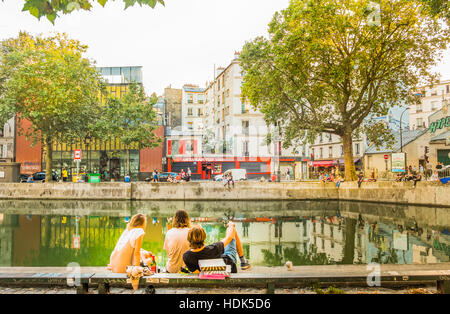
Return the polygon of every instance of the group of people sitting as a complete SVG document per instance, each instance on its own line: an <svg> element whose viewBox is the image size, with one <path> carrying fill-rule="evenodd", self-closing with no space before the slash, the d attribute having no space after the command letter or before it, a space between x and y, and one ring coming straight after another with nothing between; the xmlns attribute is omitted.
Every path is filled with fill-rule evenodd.
<svg viewBox="0 0 450 314"><path fill-rule="evenodd" d="M192 174L190 169L189 167L186 173L183 168L180 173L177 176L173 177L172 177L170 173L167 179L167 182L176 183L183 181L187 182L191 181L191 176Z"/></svg>
<svg viewBox="0 0 450 314"><path fill-rule="evenodd" d="M416 186L417 182L422 180L422 176L420 172L414 172L408 171L408 173L406 174L402 173L398 173L396 177L396 181L398 182L407 181L412 181L414 182L414 186Z"/></svg>
<svg viewBox="0 0 450 314"><path fill-rule="evenodd" d="M335 182L337 187L339 188L341 183L342 182L344 181L343 177L339 173L335 175L332 173L321 173L319 176L319 181L323 183L331 182Z"/></svg>
<svg viewBox="0 0 450 314"><path fill-rule="evenodd" d="M200 273L198 260L222 258L226 264L231 266L231 273L237 273L237 263L239 262L242 270L250 269L250 265L244 256L242 243L233 222L229 222L227 226L225 239L207 246L205 242L206 238L206 231L199 225L192 225L188 213L184 210L178 210L175 214L172 220L172 225L166 234L163 248L167 251L168 260L164 270L170 273ZM118 273L125 273L128 266L147 266L153 254L143 249L142 244L147 222L146 216L142 214L138 214L133 216L119 239L117 244L110 257L110 264L106 267L113 272Z"/></svg>

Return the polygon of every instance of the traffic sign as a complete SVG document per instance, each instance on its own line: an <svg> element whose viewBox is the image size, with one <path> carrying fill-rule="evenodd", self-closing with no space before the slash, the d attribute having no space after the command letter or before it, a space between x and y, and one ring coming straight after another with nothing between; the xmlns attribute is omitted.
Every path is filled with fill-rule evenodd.
<svg viewBox="0 0 450 314"><path fill-rule="evenodd" d="M74 152L74 160L81 160L81 149L75 149Z"/></svg>
<svg viewBox="0 0 450 314"><path fill-rule="evenodd" d="M384 159L387 160L389 159L389 155L384 155Z"/></svg>
<svg viewBox="0 0 450 314"><path fill-rule="evenodd" d="M78 235L73 235L73 239L72 237L73 243L73 249L80 249L80 236Z"/></svg>

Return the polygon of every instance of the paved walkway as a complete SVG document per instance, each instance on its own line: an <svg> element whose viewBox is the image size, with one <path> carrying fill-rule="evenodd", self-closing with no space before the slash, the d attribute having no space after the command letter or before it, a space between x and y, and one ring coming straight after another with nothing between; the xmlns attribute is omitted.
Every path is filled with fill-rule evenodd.
<svg viewBox="0 0 450 314"><path fill-rule="evenodd" d="M209 289L203 288L156 288L156 294L242 294L264 294L266 293L265 289L242 288L224 289L213 288ZM341 294L437 294L436 287L430 286L425 287L402 289L374 288L359 288L337 287L334 293ZM32 288L12 287L0 287L0 294L76 294L76 290L68 288L58 288L36 287ZM306 288L303 289L297 288L291 289L275 289L275 294L318 294L319 291ZM111 288L111 294L144 294L146 290L141 288L134 292L131 288ZM89 294L96 294L99 292L95 289L90 289ZM323 292L327 292L327 289L322 289Z"/></svg>
<svg viewBox="0 0 450 314"><path fill-rule="evenodd" d="M289 275L300 274L320 274L323 276L328 275L332 276L338 274L343 274L362 275L368 274L374 270L366 265L319 265L315 266L293 266L291 272L284 266L271 267L261 266L253 266L248 270L242 271L238 269L239 273L262 274L278 275L279 274ZM450 263L441 263L437 264L420 264L404 265L384 264L380 265L381 271L386 273L403 272L412 273L434 271L442 272L442 275L450 276ZM65 267L0 267L0 273L72 273L74 269L68 269ZM111 273L104 267L81 267L81 273Z"/></svg>
<svg viewBox="0 0 450 314"><path fill-rule="evenodd" d="M240 274L263 274L269 277L279 275L287 276L302 275L311 275L323 277L337 275L361 275L365 276L374 271L365 265L327 265L323 266L294 266L291 271L284 267L271 267L255 266L248 270L244 271L239 271ZM155 290L157 294L207 294L211 293L222 294L262 294L266 293L266 289L248 288L190 288L184 287L176 288L164 287L159 287ZM382 274L384 273L396 276L398 272L412 275L420 273L425 274L431 272L442 274L442 276L450 276L450 263L443 263L441 264L413 265L380 265ZM406 288L392 289L377 287L364 287L360 288L348 287L341 287L337 286L338 290L331 291L335 293L359 293L382 294L387 293L392 294L419 293L417 294L433 293L437 293L436 287L428 285L417 288ZM0 294L76 294L76 289L65 287L18 287L6 285L0 287ZM73 269L66 269L66 267L0 267L0 273L59 273L63 274L68 273L73 273ZM275 294L311 294L327 292L327 289L317 290L310 288L275 288ZM111 287L111 293L116 294L141 294L145 292L145 289L140 289L135 292L131 288L119 288ZM80 273L111 273L104 267L81 267ZM90 293L98 293L97 289L89 289Z"/></svg>

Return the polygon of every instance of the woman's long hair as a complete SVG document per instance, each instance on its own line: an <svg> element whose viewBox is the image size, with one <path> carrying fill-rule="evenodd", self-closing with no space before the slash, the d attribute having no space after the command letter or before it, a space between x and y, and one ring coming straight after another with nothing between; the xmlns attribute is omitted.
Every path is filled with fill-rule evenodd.
<svg viewBox="0 0 450 314"><path fill-rule="evenodd" d="M190 228L191 226L190 219L188 213L184 210L178 210L175 214L173 218L173 228Z"/></svg>
<svg viewBox="0 0 450 314"><path fill-rule="evenodd" d="M127 229L140 227L144 226L146 220L146 216L142 214L137 214L133 216L130 221L127 225Z"/></svg>

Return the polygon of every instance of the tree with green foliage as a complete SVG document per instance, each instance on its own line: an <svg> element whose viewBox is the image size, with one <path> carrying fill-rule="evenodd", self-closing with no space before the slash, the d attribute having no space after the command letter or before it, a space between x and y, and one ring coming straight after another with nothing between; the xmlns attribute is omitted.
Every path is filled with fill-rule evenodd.
<svg viewBox="0 0 450 314"><path fill-rule="evenodd" d="M57 14L69 14L77 10L91 10L93 2L97 2L104 7L108 1L110 2L115 0L26 0L22 11L27 11L34 16L39 19L43 16L46 16L49 21L54 24L55 19L60 15ZM158 2L159 3L165 6L164 0L122 0L125 5L125 9L136 4L149 6L154 9Z"/></svg>
<svg viewBox="0 0 450 314"><path fill-rule="evenodd" d="M433 16L445 19L450 25L450 1L448 0L419 0L426 4L430 14Z"/></svg>
<svg viewBox="0 0 450 314"><path fill-rule="evenodd" d="M242 97L264 113L267 124L281 123L284 143L286 147L295 142L312 143L318 135L324 132L339 135L343 141L345 164L345 181L356 180L353 152L352 136L362 129L377 146L392 136L386 125L366 123L368 117L384 116L392 106L413 100L410 90L427 78L433 77L430 68L435 65L449 41L449 30L442 27L440 21L425 12L423 3L410 0L380 0L375 2L367 0L291 0L289 7L275 14L269 26L269 38L259 37L245 44L241 56L241 65L244 72Z"/></svg>
<svg viewBox="0 0 450 314"><path fill-rule="evenodd" d="M133 82L129 87L126 94L121 98L109 98L102 111L101 118L97 126L97 130L102 130L103 136L105 140L109 138L118 138L125 146L127 154L127 168L126 173L130 176L130 149L134 146L140 149L147 148L154 148L160 145L162 139L156 136L155 131L157 127L157 114L153 107L156 103L158 99L156 95L149 97L145 95L143 87L139 84Z"/></svg>
<svg viewBox="0 0 450 314"><path fill-rule="evenodd" d="M98 97L103 85L102 79L89 60L81 55L86 52L87 46L81 45L78 41L70 39L64 34L58 34L52 37L34 37L26 33L20 33L18 37L0 42L0 119L1 123L17 115L18 127L19 134L23 134L35 144L39 141L45 149L46 155L46 166L47 180L52 181L52 150L54 142L75 142L92 132L100 113L101 108ZM31 121L31 127L23 129L21 121L25 119Z"/></svg>

